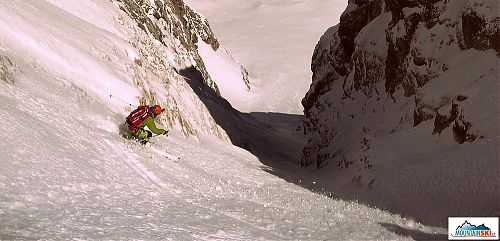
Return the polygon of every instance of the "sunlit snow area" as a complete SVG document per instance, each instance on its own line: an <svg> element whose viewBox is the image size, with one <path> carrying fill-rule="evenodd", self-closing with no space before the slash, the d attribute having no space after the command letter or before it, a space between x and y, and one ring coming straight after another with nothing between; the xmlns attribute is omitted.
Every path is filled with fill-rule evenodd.
<svg viewBox="0 0 500 241"><path fill-rule="evenodd" d="M249 70L253 89L247 97L230 101L241 111L257 111L302 114L303 109L301 102L311 83L312 73L310 69L312 56L315 46L325 30L339 22L339 18L347 5L347 0L317 0L301 1L279 0L266 1L226 0L186 0L185 2L209 19L211 26L221 43L230 53L234 57Z"/></svg>
<svg viewBox="0 0 500 241"><path fill-rule="evenodd" d="M446 232L443 228L429 227L376 208L315 193L272 175L273 170L252 154L231 144L216 130L199 131L197 135L188 136L178 123L173 125L168 136L154 137L151 145L145 146L121 137L119 131L131 104L137 105L141 90L133 78L138 70L131 67L140 54L141 39L148 37L111 1L5 0L0 6L0 121L0 240L40 239L63 240L73 239L100 240L378 240L430 239ZM319 25L315 34L294 41L298 43L311 42L309 47L300 50L286 43L283 50L276 49L269 41L255 45L242 41L239 47L233 41L227 49L235 52L234 57L254 71L252 77L261 81L253 84L260 99L252 99L244 111L263 111L298 112L300 99L310 83L308 73L298 70L295 65L282 65L311 52L323 28ZM171 80L169 87L160 81L147 83L155 88L171 92L157 95L160 102L173 95L184 109L176 110L193 119L193 126L198 128L211 121L187 84L179 79ZM225 12L255 10L257 15L280 16L287 12L271 12L281 7L288 7L289 1L272 1L263 5L258 1L234 1L235 8L224 6ZM293 1L292 8L311 10L316 7L319 12L312 20L305 19L308 13L292 14L289 18L301 18L305 21L315 21L327 12L344 10L335 8L337 1L318 1L313 4L308 1ZM240 27L272 31L255 33L254 38L267 34L276 38L276 43L288 37L274 30L282 27L259 25L277 20L271 18ZM245 46L263 55L238 55ZM287 55L273 59L279 51L297 51L297 56ZM169 49L153 41L150 46L169 53ZM266 82L271 75L276 76L276 82ZM310 31L294 25L295 31ZM166 128L168 122L163 119L159 125ZM290 177L299 173L290 168ZM337 20L323 24L330 27ZM221 9L206 12L216 14Z"/></svg>

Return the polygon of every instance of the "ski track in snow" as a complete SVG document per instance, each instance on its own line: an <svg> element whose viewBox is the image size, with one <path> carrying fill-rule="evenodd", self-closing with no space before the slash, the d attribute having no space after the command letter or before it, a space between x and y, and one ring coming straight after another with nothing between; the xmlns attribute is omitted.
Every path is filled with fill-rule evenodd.
<svg viewBox="0 0 500 241"><path fill-rule="evenodd" d="M244 150L207 137L200 137L199 141L184 138L177 132L168 137L154 137L155 147L182 158L179 162L169 160L156 151L124 139L117 132L124 118L108 108L53 70L47 70L31 56L23 56L0 45L0 55L8 56L18 67L14 85L0 80L0 140L0 236L0 240L41 239L63 240L72 239L100 240L104 239L177 240L373 240L404 240L411 239L385 228L383 224L389 224L411 233L445 233L442 229L425 226L390 213L355 203L328 198L282 180L267 172L257 158ZM66 36L77 45L81 42L78 36Z"/></svg>

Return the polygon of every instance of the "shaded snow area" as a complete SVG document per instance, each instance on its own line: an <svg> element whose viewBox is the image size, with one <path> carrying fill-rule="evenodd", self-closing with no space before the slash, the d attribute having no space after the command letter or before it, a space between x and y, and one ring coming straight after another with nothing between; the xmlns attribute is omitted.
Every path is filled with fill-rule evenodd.
<svg viewBox="0 0 500 241"><path fill-rule="evenodd" d="M180 55L187 51L148 40L149 36L133 25L131 19L111 1L81 1L70 4L59 0L44 1L40 0L6 1L0 8L0 140L0 240L40 239L45 240L83 239L88 240L340 240L422 240L443 239L446 230L427 226L375 208L318 194L276 177L275 170L250 153L228 143L226 134L210 115L206 105L197 95L202 88L196 89L173 71L171 65L190 58ZM172 126L170 136L153 137L152 144L144 146L123 138L119 134L129 103L137 104L137 99L145 95L165 105L168 109L157 125L164 127ZM287 125L265 115L254 114L252 118L248 115L241 116L254 126L255 137L263 122L273 122L273 126ZM234 65L210 65L230 73ZM285 176L297 178L299 170L289 169ZM166 54L171 58L167 64L161 60ZM313 181L304 179L303 185L312 185Z"/></svg>
<svg viewBox="0 0 500 241"><path fill-rule="evenodd" d="M350 2L340 24L329 29L321 39L315 51L313 83L303 102L305 109L305 128L309 138L302 161L310 173L317 174L319 186L349 200L354 199L414 218L426 224L446 227L449 216L498 216L500 211L499 120L499 52L493 40L498 39L498 1L450 1L442 0L424 4L420 1L363 1Z"/></svg>
<svg viewBox="0 0 500 241"><path fill-rule="evenodd" d="M340 15L347 5L347 1L341 0L304 0L300 1L280 0L267 1L243 0L186 0L185 2L208 18L219 40L230 53L247 68L250 74L252 90L237 101L230 101L236 108L246 112L253 111L303 114L303 108L300 103L310 84L312 74L310 65L313 51L318 40L328 27L338 23Z"/></svg>

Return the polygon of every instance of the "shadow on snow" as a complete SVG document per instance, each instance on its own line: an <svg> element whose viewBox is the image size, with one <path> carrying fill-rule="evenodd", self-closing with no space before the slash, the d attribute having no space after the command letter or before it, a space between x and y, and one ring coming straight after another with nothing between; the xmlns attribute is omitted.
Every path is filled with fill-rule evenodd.
<svg viewBox="0 0 500 241"><path fill-rule="evenodd" d="M263 165L263 170L294 184L335 199L339 198L347 201L358 200L354 196L337 193L333 196L322 190L320 186L314 184L314 175L310 176L300 165L300 160L305 142L305 138L301 131L302 115L296 115L280 113L266 113L260 112L242 113L232 107L228 101L216 93L213 89L206 85L200 72L196 68L192 67L178 71L198 96L210 112L217 124L225 130L233 144L248 151L257 157ZM441 240L446 236L428 234L385 223L379 224L391 232L401 235L411 237L417 240ZM414 218L415 216L408 213L401 213L402 210L387 207L391 213L400 213L403 217L408 216ZM374 203L359 201L373 207ZM430 220L416 220L428 224ZM384 204L377 203L378 207Z"/></svg>
<svg viewBox="0 0 500 241"><path fill-rule="evenodd" d="M230 103L225 99L217 94L213 89L206 85L200 72L195 67L181 70L179 72L205 105L218 125L221 126L228 135L232 143L237 146L247 150L257 157L263 164L271 167L279 172L276 165L281 162L288 161L296 159L298 153L299 159L302 149L302 144L296 142L290 141L290 136L284 133L288 131L280 131L280 128L289 128L295 124L297 125L302 122L302 116L289 114L253 112L254 113L242 113L232 107Z"/></svg>

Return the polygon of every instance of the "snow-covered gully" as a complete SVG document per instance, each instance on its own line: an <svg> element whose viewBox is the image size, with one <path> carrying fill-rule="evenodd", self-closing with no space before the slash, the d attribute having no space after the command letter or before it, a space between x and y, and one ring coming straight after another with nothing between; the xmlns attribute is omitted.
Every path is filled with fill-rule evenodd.
<svg viewBox="0 0 500 241"><path fill-rule="evenodd" d="M294 107L296 94L303 96L300 90L310 84L312 69L312 83L308 92L302 100L305 116L301 131L308 136L301 160L302 175L280 172L289 169L273 161L265 163L274 167L274 173L281 177L316 191L326 192L335 198L355 200L412 218L426 224L446 227L449 216L499 216L500 204L498 133L498 55L498 1L467 0L422 2L418 1L350 1L346 9L347 1L263 1L185 0L209 18L221 42L245 65L258 81L251 81L264 96L256 102L230 100L240 109L248 108L299 114ZM287 116L281 114L259 113L259 116L276 124L276 119ZM267 156L251 151L264 160ZM304 177L303 173L310 173L311 179ZM302 61L309 60L314 46L311 63ZM294 139L289 137L280 141L288 141Z"/></svg>
<svg viewBox="0 0 500 241"><path fill-rule="evenodd" d="M301 141L288 128L295 127L301 116L273 113L239 113L197 78L200 74L185 64L198 57L171 35L165 36L165 44L152 39L120 8L125 1L75 1L72 5L64 0L6 0L0 6L0 178L0 240L312 240L382 240L443 239L445 229L427 226L374 207L321 195L285 180L285 176L297 181L297 173L286 161L299 156ZM168 106L169 112L158 122L171 128L171 135L154 137L151 146L143 146L121 137L120 130L130 103L137 104L139 96L144 96ZM230 141L246 148L250 151L232 145ZM180 157L178 162L165 156Z"/></svg>

